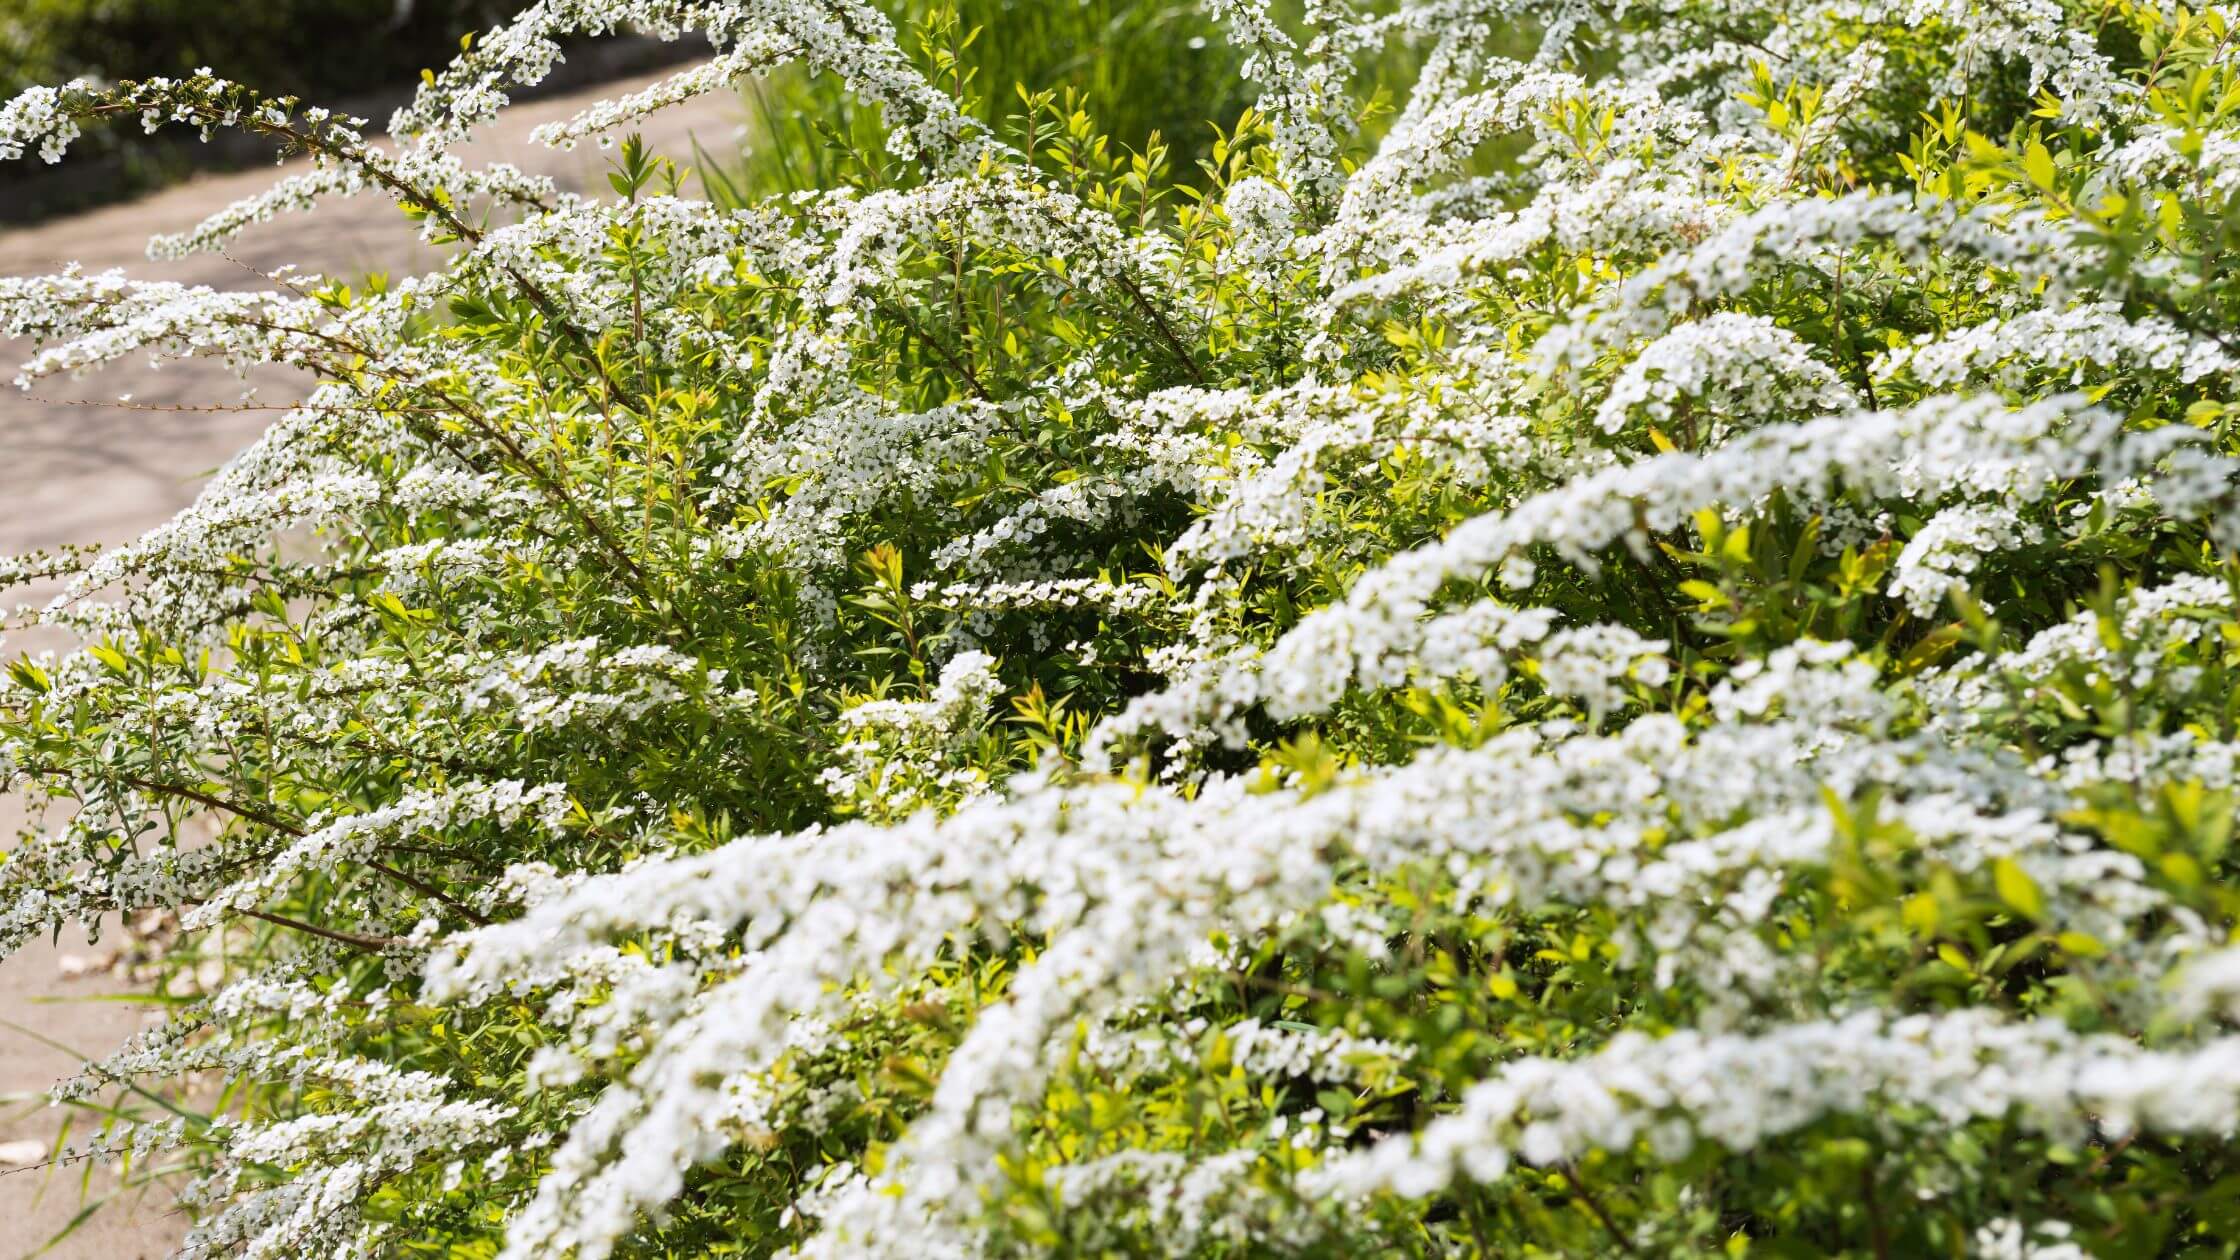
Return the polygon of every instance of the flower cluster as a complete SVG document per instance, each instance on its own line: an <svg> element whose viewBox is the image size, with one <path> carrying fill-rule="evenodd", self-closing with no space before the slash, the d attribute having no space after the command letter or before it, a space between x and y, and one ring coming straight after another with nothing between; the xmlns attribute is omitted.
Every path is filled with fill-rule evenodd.
<svg viewBox="0 0 2240 1260"><path fill-rule="evenodd" d="M1158 142L1116 143L1075 98L1025 89L998 126L948 10L844 0L537 0L430 78L379 145L346 120L212 78L37 90L0 107L0 156L60 152L93 119L243 127L310 154L302 172L155 249L203 249L324 196L385 195L452 254L434 273L362 287L284 271L250 294L79 273L0 281L0 331L39 343L22 383L143 354L306 368L319 382L175 519L129 544L6 561L0 581L61 588L8 622L64 629L80 647L13 660L0 690L0 776L40 812L0 867L0 943L151 910L225 949L217 980L61 1095L214 1072L235 1083L218 1111L114 1127L81 1156L163 1153L192 1167L190 1255L380 1255L436 1238L465 1254L862 1256L1824 1253L2082 1257L2226 1246L2240 1161L2239 904L2240 302L2240 34L2227 7L1882 1L1801 10L1749 0L1607 8L1537 0L1208 5L1265 95L1184 175ZM539 132L566 147L737 79L800 62L877 107L882 134L816 189L695 199L677 166L622 142L609 198L580 196L454 150L579 36L626 29L711 40L713 59Z"/></svg>

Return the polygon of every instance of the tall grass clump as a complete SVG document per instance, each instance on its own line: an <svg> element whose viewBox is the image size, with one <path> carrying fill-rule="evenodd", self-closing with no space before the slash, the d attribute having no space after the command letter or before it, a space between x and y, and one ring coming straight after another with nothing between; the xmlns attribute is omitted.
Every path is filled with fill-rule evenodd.
<svg viewBox="0 0 2240 1260"><path fill-rule="evenodd" d="M1258 98L1256 88L1242 73L1246 53L1226 41L1214 16L1192 0L957 0L937 7L911 2L881 7L916 28L909 38L929 67L946 67L962 109L992 129L1036 108L1031 96L1045 92L1094 118L1096 132L1110 144L1135 151L1166 147L1173 177L1189 183L1218 133L1217 124L1233 120ZM883 146L884 124L876 103L857 98L842 79L796 64L739 82L750 122L744 156L698 151L696 166L708 195L730 206L774 194L829 188Z"/></svg>
<svg viewBox="0 0 2240 1260"><path fill-rule="evenodd" d="M189 1255L824 1256L2232 1255L2240 1234L2240 953L2233 950L2240 575L2240 57L2230 8L2115 3L1317 3L1282 21L1254 0L1206 6L1258 91L1184 176L1163 147L1113 142L1064 92L991 86L954 11L900 29L863 0L543 0L437 72L379 146L357 124L206 76L31 91L0 107L0 147L54 157L97 118L251 129L311 158L274 191L155 244L159 253L214 249L259 220L341 194L389 196L455 253L444 270L370 289L288 272L267 292L217 292L78 272L0 283L0 324L42 343L27 382L140 354L296 364L319 382L175 520L126 546L13 559L4 580L63 585L17 620L73 631L83 648L15 660L0 698L0 769L46 810L0 866L0 944L152 909L236 959L226 980L58 1091L216 1078L217 1104L115 1126L65 1158L158 1157L191 1166ZM877 133L798 192L689 200L677 168L625 141L599 198L452 154L573 33L705 30L716 59L541 132L560 146L614 135L669 102L795 63L845 84Z"/></svg>

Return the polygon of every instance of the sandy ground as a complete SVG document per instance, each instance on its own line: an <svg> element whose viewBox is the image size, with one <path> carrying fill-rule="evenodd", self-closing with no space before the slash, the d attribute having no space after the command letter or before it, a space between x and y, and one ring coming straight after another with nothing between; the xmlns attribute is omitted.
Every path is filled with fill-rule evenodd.
<svg viewBox="0 0 2240 1260"><path fill-rule="evenodd" d="M170 412L65 404L63 400L111 400L128 393L138 405L236 405L250 387L260 402L284 403L298 396L303 379L278 371L244 382L216 363L173 363L155 371L136 361L79 381L46 381L31 398L0 385L0 553L17 553L67 543L111 543L129 539L189 504L203 478L254 437L273 413L260 411ZM275 220L236 239L230 258L211 256L155 264L142 252L149 236L187 227L213 211L267 186L276 172L268 169L199 178L136 202L33 228L0 232L0 275L44 274L74 261L92 272L120 266L136 277L235 289L271 287L258 273L286 264L346 279L377 270L402 275L428 269L436 256L415 240L412 226L388 203L365 198ZM0 1103L0 1154L9 1142L52 1141L64 1117L35 1096L76 1067L76 1058L6 1025L22 1025L87 1056L107 1052L149 1017L132 1004L101 1000L129 988L113 977L64 979L64 956L91 954L84 940L67 937L55 947L36 946L0 964L0 1097L30 1101ZM530 128L662 77L658 74L522 106L466 150L470 161L510 161L580 188L598 183L607 156L591 146L566 154L529 145ZM164 1190L117 1197L44 1255L64 1260L139 1260L164 1255L185 1229ZM0 1260L34 1254L80 1212L77 1170L48 1174L0 1168ZM650 148L689 164L693 137L713 154L733 150L744 113L733 98L719 94L659 114L640 127ZM24 817L16 802L0 798L0 845L12 840ZM1 382L29 349L0 339ZM0 656L48 645L19 638L0 645ZM97 1175L90 1190L97 1198L116 1189L114 1179Z"/></svg>

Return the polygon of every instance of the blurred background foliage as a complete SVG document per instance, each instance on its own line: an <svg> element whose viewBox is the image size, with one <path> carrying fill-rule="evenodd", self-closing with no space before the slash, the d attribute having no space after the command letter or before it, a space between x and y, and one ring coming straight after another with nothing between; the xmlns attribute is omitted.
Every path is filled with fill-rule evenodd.
<svg viewBox="0 0 2240 1260"><path fill-rule="evenodd" d="M0 0L0 91L11 95L25 87L83 75L111 79L187 74L202 66L265 91L319 100L412 82L420 68L449 57L464 32L490 27L520 6L512 0Z"/></svg>
<svg viewBox="0 0 2240 1260"><path fill-rule="evenodd" d="M520 0L0 0L0 100L31 86L85 77L103 80L186 75L201 67L267 92L334 106L384 89L409 89L422 67L441 64L456 52L462 34L492 26L520 7ZM25 221L138 195L203 167L238 165L257 156L246 146L212 153L170 136L150 140L129 126L90 131L65 173L46 170L34 157L0 164L0 221Z"/></svg>
<svg viewBox="0 0 2240 1260"><path fill-rule="evenodd" d="M1093 115L1098 131L1129 153L1166 144L1175 173L1187 179L1214 138L1213 125L1230 125L1257 97L1259 89L1242 76L1242 55L1229 45L1197 0L960 0L939 8L927 0L884 0L912 52L1001 132L1009 118L1032 112L1019 90L1051 92ZM766 79L742 81L750 118L744 154L702 152L693 156L711 197L747 202L766 195L853 182L851 168L881 161L885 139L876 108L855 101L838 81L790 67Z"/></svg>
<svg viewBox="0 0 2240 1260"><path fill-rule="evenodd" d="M520 8L523 0L0 0L0 96L82 75L109 80L189 73L201 66L264 91L336 106L373 92L409 90L420 70L447 62L464 34L492 27ZM996 125L1023 109L1014 85L1072 93L1120 147L1140 151L1158 135L1172 148L1176 171L1186 177L1214 137L1209 122L1233 122L1257 92L1241 75L1241 60L1194 0L960 0L954 25L937 34L924 27L929 0L881 0L909 39L954 39L985 118ZM724 136L698 157L717 194L753 195L830 184L847 161L877 152L883 137L874 111L859 107L837 82L790 70L742 85L751 137L742 156ZM175 144L146 142L132 128L112 128L89 137L85 158L106 157L115 175L60 195L38 189L35 160L0 166L0 191L15 185L18 202L5 217L19 220L136 194L176 178L213 157ZM53 203L32 208L23 199L37 195Z"/></svg>

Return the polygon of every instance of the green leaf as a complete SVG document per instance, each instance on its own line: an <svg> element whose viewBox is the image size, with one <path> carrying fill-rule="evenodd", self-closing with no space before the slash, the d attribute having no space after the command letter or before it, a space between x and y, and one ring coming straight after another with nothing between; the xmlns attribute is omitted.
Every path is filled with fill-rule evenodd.
<svg viewBox="0 0 2240 1260"><path fill-rule="evenodd" d="M9 663L8 670L9 676L21 686L37 694L45 694L51 690L51 680L44 670L27 659L19 659Z"/></svg>
<svg viewBox="0 0 2240 1260"><path fill-rule="evenodd" d="M1993 863L1994 884L2000 900L2015 912L2033 920L2043 919L2045 911L2043 894L2032 877L2011 858L2000 858Z"/></svg>
<svg viewBox="0 0 2240 1260"><path fill-rule="evenodd" d="M2106 947L2097 938L2083 932L2071 930L2059 933L2054 942L2066 953L2079 957L2100 957L2107 953Z"/></svg>

